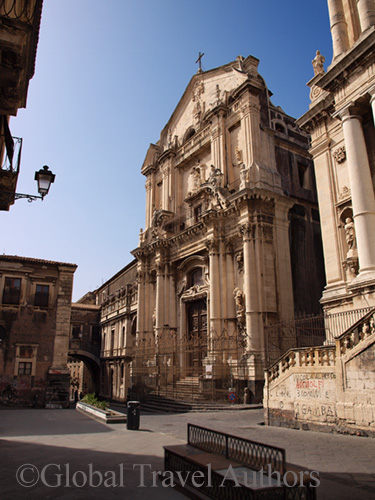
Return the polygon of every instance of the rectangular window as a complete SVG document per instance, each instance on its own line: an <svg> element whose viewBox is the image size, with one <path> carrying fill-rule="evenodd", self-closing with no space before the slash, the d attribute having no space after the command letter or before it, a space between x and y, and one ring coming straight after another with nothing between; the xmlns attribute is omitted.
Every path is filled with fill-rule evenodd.
<svg viewBox="0 0 375 500"><path fill-rule="evenodd" d="M32 363L30 362L19 362L18 367L18 375L31 375L32 369Z"/></svg>
<svg viewBox="0 0 375 500"><path fill-rule="evenodd" d="M36 285L36 290L34 304L35 306L44 307L48 307L49 295L49 286L47 285Z"/></svg>
<svg viewBox="0 0 375 500"><path fill-rule="evenodd" d="M18 305L20 301L21 279L19 278L5 278L5 285L3 293L3 304L9 304Z"/></svg>
<svg viewBox="0 0 375 500"><path fill-rule="evenodd" d="M198 220L202 213L202 205L199 205L194 208L194 215L195 223L199 221Z"/></svg>

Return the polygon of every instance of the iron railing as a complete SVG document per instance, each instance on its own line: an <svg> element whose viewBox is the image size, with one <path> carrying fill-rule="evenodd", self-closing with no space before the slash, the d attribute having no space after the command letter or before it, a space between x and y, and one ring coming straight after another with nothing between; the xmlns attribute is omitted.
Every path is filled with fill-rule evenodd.
<svg viewBox="0 0 375 500"><path fill-rule="evenodd" d="M188 444L195 447L210 453L221 455L228 459L236 462L255 470L259 470L266 468L270 465L272 471L276 471L281 474L285 474L285 451L284 449L249 440L239 437L198 426L192 424L188 424Z"/></svg>
<svg viewBox="0 0 375 500"><path fill-rule="evenodd" d="M8 18L18 20L24 22L28 24L33 24L34 20L36 16L40 15L41 5L42 7L43 0L0 0L0 15Z"/></svg>
<svg viewBox="0 0 375 500"><path fill-rule="evenodd" d="M5 136L0 134L0 148L1 170L11 172L18 175L20 164L21 159L22 143L22 138L12 137L13 143L13 152L7 151L6 144Z"/></svg>
<svg viewBox="0 0 375 500"><path fill-rule="evenodd" d="M326 334L326 344L333 344L336 338L340 337L344 333L371 311L373 308L369 306L365 308L344 311L336 313L332 313L326 312L324 317Z"/></svg>
<svg viewBox="0 0 375 500"><path fill-rule="evenodd" d="M333 345L336 339L348 330L373 309L370 306L365 308L356 309L334 313L327 311L319 315L288 319L281 322L264 326L265 338L266 364L269 366L273 365L283 354L291 349Z"/></svg>
<svg viewBox="0 0 375 500"><path fill-rule="evenodd" d="M164 463L165 471L172 472L183 487L188 486L211 498L218 500L316 500L316 489L310 483L308 479L291 486L285 480L287 474L285 460L285 450L194 425L188 423L188 445L195 449L212 454L212 461L215 465L210 462L210 457L204 453L203 461L199 453L186 454L185 448L181 454L175 449L165 448ZM214 460L214 455L225 456L226 463L222 462L220 467L218 462ZM280 479L275 484L271 481L273 473ZM266 469L267 473L268 485L264 483L263 473ZM199 471L199 486L193 479ZM244 465L238 469L239 476L238 478L235 471L239 464ZM252 481L247 481L250 475Z"/></svg>

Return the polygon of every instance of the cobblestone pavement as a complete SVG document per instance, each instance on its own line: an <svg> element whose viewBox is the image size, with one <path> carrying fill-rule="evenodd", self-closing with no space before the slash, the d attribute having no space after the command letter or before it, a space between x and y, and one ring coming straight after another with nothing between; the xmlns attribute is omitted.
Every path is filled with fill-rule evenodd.
<svg viewBox="0 0 375 500"><path fill-rule="evenodd" d="M161 487L159 482L154 488L151 471L163 470L163 445L174 444L186 441L186 427L188 422L285 448L288 462L319 472L320 485L317 490L317 499L322 500L375 500L375 439L286 429L263 426L263 410L227 411L168 415L142 414L140 431L128 431L124 424L104 425L73 410L0 410L0 462L1 466L0 479L1 498L5 500L24 499L30 500L59 499L65 500L112 499L180 500L186 498L174 489ZM18 480L29 481L29 487L22 486L17 482L16 471L24 464L32 464L36 469L21 470ZM139 486L142 482L140 464L145 464L144 488ZM40 478L34 487L31 482L36 478Z"/></svg>

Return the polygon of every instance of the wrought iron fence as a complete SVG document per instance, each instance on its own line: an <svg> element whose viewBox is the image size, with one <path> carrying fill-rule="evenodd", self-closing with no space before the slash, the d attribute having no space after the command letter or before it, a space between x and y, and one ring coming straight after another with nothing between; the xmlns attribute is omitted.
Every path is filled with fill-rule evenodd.
<svg viewBox="0 0 375 500"><path fill-rule="evenodd" d="M234 384L238 393L243 395L243 390L246 384L246 362L243 356L247 340L243 332L235 331L230 334L225 330L219 335L212 331L206 336L186 336L180 339L174 331L167 332L157 338L138 340L135 349L135 355L132 362L131 374L133 391L140 395L154 394L175 399L189 401L193 400L229 402L228 397L229 388L233 388Z"/></svg>
<svg viewBox="0 0 375 500"><path fill-rule="evenodd" d="M336 339L355 324L358 321L371 311L371 307L357 309L332 313L326 311L324 314L299 318L293 318L277 323L265 326L265 340L266 364L269 366L273 364L286 352L290 349L306 347L312 347L324 345L333 345Z"/></svg>
<svg viewBox="0 0 375 500"><path fill-rule="evenodd" d="M307 347L321 345L325 342L326 338L324 323L324 314L314 316L310 316L299 318L293 318L278 323L265 326L265 340L266 362L269 367L275 362L289 349L300 347Z"/></svg>

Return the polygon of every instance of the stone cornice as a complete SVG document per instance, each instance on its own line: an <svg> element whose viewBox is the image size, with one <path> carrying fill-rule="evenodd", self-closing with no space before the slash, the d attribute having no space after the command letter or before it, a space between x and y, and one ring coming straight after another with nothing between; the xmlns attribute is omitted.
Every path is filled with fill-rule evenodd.
<svg viewBox="0 0 375 500"><path fill-rule="evenodd" d="M323 99L318 101L317 104L310 108L306 113L296 120L297 125L302 128L308 131L311 126L312 126L314 122L318 121L327 116L327 109L334 106L334 97L331 93Z"/></svg>
<svg viewBox="0 0 375 500"><path fill-rule="evenodd" d="M207 112L204 117L204 120L208 122L212 120L213 118L217 116L221 113L225 115L228 113L228 108L225 104L221 103L220 104L209 110Z"/></svg>
<svg viewBox="0 0 375 500"><path fill-rule="evenodd" d="M158 161L159 164L167 159L172 157L172 158L176 156L176 152L175 151L171 149L167 149L161 154L157 161Z"/></svg>
<svg viewBox="0 0 375 500"><path fill-rule="evenodd" d="M253 77L249 77L248 79L233 92L233 98L236 99L240 97L240 96L248 91L252 94L259 95L265 88L264 84L259 78L259 80Z"/></svg>

